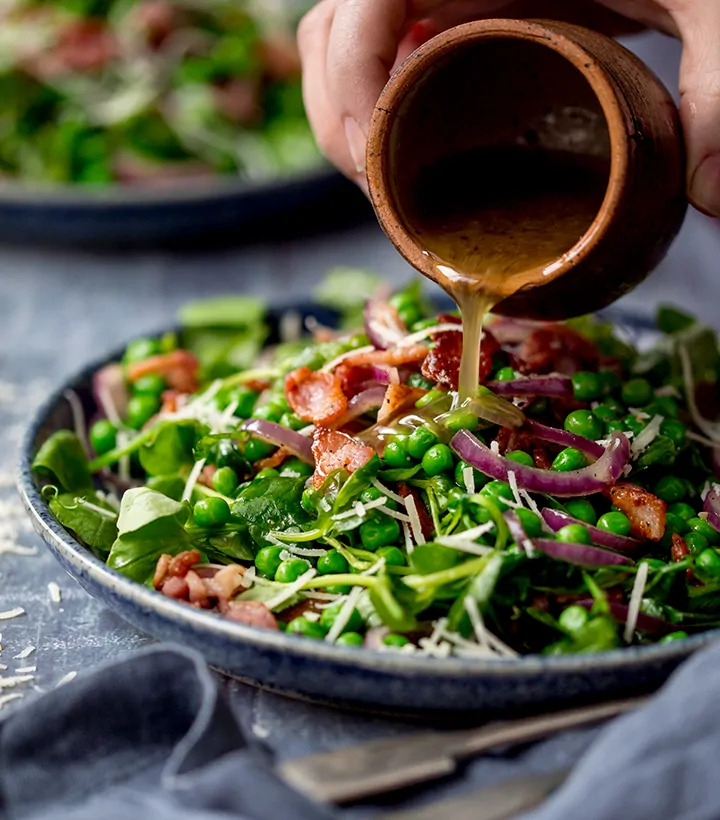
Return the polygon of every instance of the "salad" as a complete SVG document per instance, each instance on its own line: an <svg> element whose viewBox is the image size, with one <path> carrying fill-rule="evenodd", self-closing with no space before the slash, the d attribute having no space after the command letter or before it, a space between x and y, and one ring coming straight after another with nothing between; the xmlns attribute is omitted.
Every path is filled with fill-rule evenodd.
<svg viewBox="0 0 720 820"><path fill-rule="evenodd" d="M247 0L4 0L0 8L0 176L25 182L148 185L179 183L220 174L237 174L249 179L267 179L315 165L321 160L303 110L294 31L304 4L283 0L271 3Z"/></svg>
<svg viewBox="0 0 720 820"><path fill-rule="evenodd" d="M97 411L87 434L81 404L74 399L75 429L55 432L38 451L33 467L55 518L111 568L159 593L235 621L345 646L430 655L501 659L528 653L559 655L678 640L696 631L720 626L720 486L713 482L718 474L720 350L715 332L673 308L660 309L656 346L638 352L619 330L593 317L552 325L491 316L484 330L477 396L459 406L455 398L463 330L457 313L435 314L414 285L393 295L376 290L361 310L346 286L322 291L345 311L337 330L308 319L309 336L301 337L299 317L289 313L280 323L281 339L269 342L263 305L242 299L198 303L184 311L182 333L131 341L120 362L106 366L94 376ZM353 293L372 282L357 273Z"/></svg>

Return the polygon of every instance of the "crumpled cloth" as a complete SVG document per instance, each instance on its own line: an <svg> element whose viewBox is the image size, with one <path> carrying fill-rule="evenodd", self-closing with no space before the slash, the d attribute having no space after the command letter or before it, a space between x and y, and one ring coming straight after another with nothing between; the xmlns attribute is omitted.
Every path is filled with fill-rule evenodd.
<svg viewBox="0 0 720 820"><path fill-rule="evenodd" d="M0 817L52 820L256 820L319 820L368 817L393 805L404 808L458 795L507 778L576 764L570 778L539 808L524 816L525 820L558 820L575 816L588 820L644 820L720 818L720 643L687 661L648 705L601 728L571 733L517 750L502 750L474 761L446 781L378 801L340 809L316 804L286 786L275 774L273 756L259 739L245 731L198 653L170 645L155 646L83 676L14 711L0 723Z"/></svg>

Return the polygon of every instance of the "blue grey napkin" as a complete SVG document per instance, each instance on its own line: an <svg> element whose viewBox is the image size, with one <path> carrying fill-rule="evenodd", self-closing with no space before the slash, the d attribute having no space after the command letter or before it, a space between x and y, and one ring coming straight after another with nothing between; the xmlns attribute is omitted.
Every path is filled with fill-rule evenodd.
<svg viewBox="0 0 720 820"><path fill-rule="evenodd" d="M272 757L255 737L245 733L198 654L170 645L140 651L126 660L102 668L44 696L0 722L0 816L20 820L42 818L49 820L223 820L323 820L345 816L362 817L375 813L371 805L338 810L316 805L286 787L274 774ZM525 820L558 820L576 815L586 820L615 820L619 817L695 820L720 817L720 778L716 773L720 756L720 709L716 687L720 676L720 644L689 660L648 706L593 733L573 733L529 748L491 755L472 764L451 781L391 799L392 804L418 804L461 793L480 784L577 762L573 775L549 801Z"/></svg>

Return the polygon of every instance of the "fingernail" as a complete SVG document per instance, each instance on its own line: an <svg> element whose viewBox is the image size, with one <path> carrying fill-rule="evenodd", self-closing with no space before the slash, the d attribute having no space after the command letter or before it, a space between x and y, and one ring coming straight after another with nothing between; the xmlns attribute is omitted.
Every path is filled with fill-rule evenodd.
<svg viewBox="0 0 720 820"><path fill-rule="evenodd" d="M693 205L702 212L710 216L720 217L720 154L712 154L704 159L696 169L691 180L689 197Z"/></svg>
<svg viewBox="0 0 720 820"><path fill-rule="evenodd" d="M357 121L354 118L347 116L343 122L345 134L351 157L356 169L357 173L362 173L365 169L365 159L366 137Z"/></svg>

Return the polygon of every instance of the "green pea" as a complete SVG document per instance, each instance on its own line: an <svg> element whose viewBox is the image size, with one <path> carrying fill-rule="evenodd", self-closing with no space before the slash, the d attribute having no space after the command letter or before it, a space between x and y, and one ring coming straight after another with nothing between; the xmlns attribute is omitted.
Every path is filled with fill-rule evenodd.
<svg viewBox="0 0 720 820"><path fill-rule="evenodd" d="M534 467L534 462L532 456L525 451L517 450L506 454L506 458L507 458L517 463L530 467Z"/></svg>
<svg viewBox="0 0 720 820"><path fill-rule="evenodd" d="M275 445L257 438L250 438L245 444L244 452L247 459L252 462L255 462L271 455L276 449Z"/></svg>
<svg viewBox="0 0 720 820"><path fill-rule="evenodd" d="M683 536L689 532L689 527L685 519L675 514L667 512L666 517L666 532L676 533Z"/></svg>
<svg viewBox="0 0 720 820"><path fill-rule="evenodd" d="M452 487L447 496L446 503L447 509L453 511L457 510L464 502L467 497L466 493L458 487Z"/></svg>
<svg viewBox="0 0 720 820"><path fill-rule="evenodd" d="M489 511L482 505L475 503L470 503L468 506L468 510L473 521L478 525L492 522L493 520ZM498 504L498 499L493 497L494 502ZM505 510L505 505L501 504L501 508Z"/></svg>
<svg viewBox="0 0 720 820"><path fill-rule="evenodd" d="M360 646L364 644L364 639L362 635L356 632L344 632L336 639L335 644L341 646Z"/></svg>
<svg viewBox="0 0 720 820"><path fill-rule="evenodd" d="M387 566L404 566L406 562L405 557L402 551L396 547L392 546L380 547L376 552L376 555L380 558L384 559Z"/></svg>
<svg viewBox="0 0 720 820"><path fill-rule="evenodd" d="M648 419L642 419L632 415L628 415L623 420L625 429L637 436L645 427L647 423Z"/></svg>
<svg viewBox="0 0 720 820"><path fill-rule="evenodd" d="M426 406L435 402L447 395L445 391L439 389L430 390L430 391L415 402L415 408L421 409Z"/></svg>
<svg viewBox="0 0 720 820"><path fill-rule="evenodd" d="M318 559L317 564L318 573L322 575L335 574L343 574L349 572L349 566L345 557L336 550L332 549Z"/></svg>
<svg viewBox="0 0 720 820"><path fill-rule="evenodd" d="M344 602L336 602L323 609L320 619L320 624L327 632L332 627L340 611L344 607ZM353 607L349 618L342 632L357 632L364 627L364 622L360 613Z"/></svg>
<svg viewBox="0 0 720 820"><path fill-rule="evenodd" d="M324 640L327 631L317 622L308 620L305 616L300 616L289 622L287 626L287 632L299 635L303 637L320 640Z"/></svg>
<svg viewBox="0 0 720 820"><path fill-rule="evenodd" d="M389 466L395 468L402 468L412 466L414 460L407 451L403 442L392 440L386 445L383 456L384 459Z"/></svg>
<svg viewBox="0 0 720 820"><path fill-rule="evenodd" d="M672 419L666 419L661 423L660 430L661 434L669 438L678 447L683 447L686 441L687 427L682 422Z"/></svg>
<svg viewBox="0 0 720 820"><path fill-rule="evenodd" d="M233 415L238 418L245 419L252 417L254 407L258 398L258 393L245 386L239 386L232 391L229 395L229 404L234 402L238 403Z"/></svg>
<svg viewBox="0 0 720 820"><path fill-rule="evenodd" d="M239 482L237 474L232 467L226 466L216 470L212 478L212 485L215 490L225 496L232 496L237 489Z"/></svg>
<svg viewBox="0 0 720 820"><path fill-rule="evenodd" d="M222 498L215 496L211 496L197 502L193 508L193 519L196 525L203 528L209 528L223 525L227 523L231 517L230 509L226 501Z"/></svg>
<svg viewBox="0 0 720 820"><path fill-rule="evenodd" d="M620 377L615 373L611 371L600 371L598 374L601 380L603 395L608 396L620 388L621 384Z"/></svg>
<svg viewBox="0 0 720 820"><path fill-rule="evenodd" d="M561 451L552 462L551 469L557 471L572 471L580 469L587 466L587 458L584 453L576 448L568 447Z"/></svg>
<svg viewBox="0 0 720 820"><path fill-rule="evenodd" d="M117 428L109 419L100 419L91 426L89 433L90 442L97 455L102 455L114 449L117 442Z"/></svg>
<svg viewBox="0 0 720 820"><path fill-rule="evenodd" d="M608 396L601 402L599 406L606 407L614 412L616 418L620 417L626 413L625 406L612 396Z"/></svg>
<svg viewBox="0 0 720 820"><path fill-rule="evenodd" d="M570 543L576 543L589 545L593 543L588 530L583 525L577 524L569 524L557 531L556 536L557 540Z"/></svg>
<svg viewBox="0 0 720 820"><path fill-rule="evenodd" d="M618 421L610 421L605 424L604 429L604 434L608 437L614 432L625 432L625 426L622 422Z"/></svg>
<svg viewBox="0 0 720 820"><path fill-rule="evenodd" d="M383 638L383 642L386 646L393 647L401 647L407 645L410 641L404 636L399 634L393 633L389 633Z"/></svg>
<svg viewBox="0 0 720 820"><path fill-rule="evenodd" d="M683 480L671 475L667 475L659 479L656 483L653 490L654 494L667 503L671 503L680 501L686 496L686 488Z"/></svg>
<svg viewBox="0 0 720 820"><path fill-rule="evenodd" d="M437 496L445 496L454 488L454 484L445 474L441 475L435 476L429 480L429 484Z"/></svg>
<svg viewBox="0 0 720 820"><path fill-rule="evenodd" d="M500 381L513 381L517 378L514 369L511 367L504 367L497 371L495 376L495 380Z"/></svg>
<svg viewBox="0 0 720 820"><path fill-rule="evenodd" d="M277 423L280 419L285 411L282 406L274 402L269 402L265 404L257 407L253 410L253 418L270 421Z"/></svg>
<svg viewBox="0 0 720 820"><path fill-rule="evenodd" d="M599 373L587 371L579 371L572 376L572 382L575 399L579 401L591 401L600 398L603 393L603 380Z"/></svg>
<svg viewBox="0 0 720 820"><path fill-rule="evenodd" d="M133 384L132 388L134 393L140 395L149 395L155 397L159 396L166 388L165 380L159 374L151 373L137 379Z"/></svg>
<svg viewBox="0 0 720 820"><path fill-rule="evenodd" d="M126 348L123 357L123 363L128 364L141 362L160 352L159 344L157 340L148 338L142 338L131 341Z"/></svg>
<svg viewBox="0 0 720 820"><path fill-rule="evenodd" d="M617 413L611 408L601 404L596 406L594 410L592 411L594 416L604 423L613 422L617 420Z"/></svg>
<svg viewBox="0 0 720 820"><path fill-rule="evenodd" d="M255 556L255 565L258 571L270 579L274 579L276 573L283 559L279 556L285 551L285 547L275 546L268 546L260 549Z"/></svg>
<svg viewBox="0 0 720 820"><path fill-rule="evenodd" d="M696 557L696 565L710 574L720 576L720 557L714 549L705 547Z"/></svg>
<svg viewBox="0 0 720 820"><path fill-rule="evenodd" d="M312 515L317 512L317 505L319 498L319 494L316 488L310 485L309 487L305 488L301 497L301 505L304 510Z"/></svg>
<svg viewBox="0 0 720 820"><path fill-rule="evenodd" d="M677 632L670 633L662 637L658 642L660 644L664 644L671 643L675 641L682 640L689 637L688 633L684 631L675 631Z"/></svg>
<svg viewBox="0 0 720 820"><path fill-rule="evenodd" d="M642 407L650 402L653 398L653 391L649 382L643 378L635 378L624 383L621 389L621 396L624 403L629 407Z"/></svg>
<svg viewBox="0 0 720 820"><path fill-rule="evenodd" d="M563 630L571 634L579 631L586 625L589 618L587 610L581 606L575 605L571 605L563 610L558 619L558 623Z"/></svg>
<svg viewBox="0 0 720 820"><path fill-rule="evenodd" d="M685 543L692 554L699 555L706 551L709 552L714 552L714 550L708 550L709 543L705 536L700 533L691 531L684 536Z"/></svg>
<svg viewBox="0 0 720 820"><path fill-rule="evenodd" d="M704 536L710 545L715 546L720 545L720 533L711 525L705 520L698 517L687 520L690 530L698 533Z"/></svg>
<svg viewBox="0 0 720 820"><path fill-rule="evenodd" d="M279 474L283 477L296 478L308 477L313 474L314 470L313 466L297 458L289 458L283 464Z"/></svg>
<svg viewBox="0 0 720 820"><path fill-rule="evenodd" d="M542 522L539 516L530 510L520 508L515 511L526 535L530 538L537 538L543 536L543 531Z"/></svg>
<svg viewBox="0 0 720 820"><path fill-rule="evenodd" d="M465 490L466 488L464 474L464 470L470 466L472 466L463 461L459 461L455 468L454 474L455 482L461 489ZM475 490L477 491L490 481L489 477L472 467L473 473Z"/></svg>
<svg viewBox="0 0 720 820"><path fill-rule="evenodd" d="M138 430L146 424L159 409L159 399L155 396L139 394L141 395L132 395L127 404L127 425L133 429Z"/></svg>
<svg viewBox="0 0 720 820"><path fill-rule="evenodd" d="M680 409L677 400L670 396L656 396L653 403L658 405L659 409L659 415L662 415L666 419L677 419L680 413Z"/></svg>
<svg viewBox="0 0 720 820"><path fill-rule="evenodd" d="M360 500L363 503L368 503L383 498L384 500L384 506L392 510L396 510L398 507L398 503L391 499L374 486L370 486L361 493Z"/></svg>
<svg viewBox="0 0 720 820"><path fill-rule="evenodd" d="M428 476L435 476L453 469L455 464L453 454L449 447L445 444L439 443L428 449L422 458L422 467Z"/></svg>
<svg viewBox="0 0 720 820"><path fill-rule="evenodd" d="M300 430L306 426L306 422L302 420L299 416L293 412L286 412L280 418L279 422L282 426L295 431Z"/></svg>
<svg viewBox="0 0 720 820"><path fill-rule="evenodd" d="M597 527L602 530L621 536L629 536L632 526L630 521L624 513L617 511L611 511L601 516L597 522Z"/></svg>
<svg viewBox="0 0 720 820"><path fill-rule="evenodd" d="M676 502L668 505L667 512L670 514L678 516L688 522L692 518L696 517L696 513L692 506L684 502Z"/></svg>
<svg viewBox="0 0 720 820"><path fill-rule="evenodd" d="M577 498L565 502L565 507L569 514L583 522L590 525L595 525L597 520L597 514L591 502L583 498Z"/></svg>
<svg viewBox="0 0 720 820"><path fill-rule="evenodd" d="M410 329L413 333L430 328L438 324L438 321L436 317L428 317L430 318L421 319L413 324Z"/></svg>
<svg viewBox="0 0 720 820"><path fill-rule="evenodd" d="M431 390L434 386L434 383L425 378L420 373L412 373L407 380L407 384L411 387L419 388L427 390Z"/></svg>
<svg viewBox="0 0 720 820"><path fill-rule="evenodd" d="M500 480L493 480L486 484L480 492L490 498L503 510L508 509L508 505L504 503L507 500L514 501L514 495L508 483Z"/></svg>
<svg viewBox="0 0 720 820"><path fill-rule="evenodd" d="M271 468L266 468L259 471L255 476L256 479L278 478L280 474L277 469Z"/></svg>
<svg viewBox="0 0 720 820"><path fill-rule="evenodd" d="M388 546L399 540L401 532L400 526L397 520L388 516L382 515L383 516L370 517L361 524L359 530L360 538L364 548L368 550L373 551L382 546Z"/></svg>
<svg viewBox="0 0 720 820"><path fill-rule="evenodd" d="M461 430L476 431L479 425L478 418L471 411L460 408L448 414L443 423L451 433L455 433Z"/></svg>
<svg viewBox="0 0 720 820"><path fill-rule="evenodd" d="M575 410L568 414L565 419L564 426L567 431L594 440L601 438L603 431L602 423L589 410Z"/></svg>
<svg viewBox="0 0 720 820"><path fill-rule="evenodd" d="M417 460L421 460L425 453L433 446L438 443L438 436L428 427L422 426L415 429L410 435L407 440L406 447L408 453Z"/></svg>
<svg viewBox="0 0 720 820"><path fill-rule="evenodd" d="M281 583L291 583L295 581L309 569L308 563L302 559L294 557L283 560L277 569L275 575L275 581Z"/></svg>

